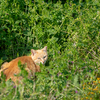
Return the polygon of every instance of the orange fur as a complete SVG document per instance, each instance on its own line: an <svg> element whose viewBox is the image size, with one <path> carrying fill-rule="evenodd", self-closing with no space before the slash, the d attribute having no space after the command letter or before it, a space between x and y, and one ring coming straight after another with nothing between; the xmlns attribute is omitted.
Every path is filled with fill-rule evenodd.
<svg viewBox="0 0 100 100"><path fill-rule="evenodd" d="M37 50L31 49L31 56L33 60L36 64L41 64L39 63L45 64L47 60L48 57L47 52L47 47L46 45L43 49ZM9 62L5 62L3 65L2 63L1 70L5 69L8 63Z"/></svg>
<svg viewBox="0 0 100 100"><path fill-rule="evenodd" d="M17 81L21 82L19 81L23 78L21 77L17 77L13 75L15 74L16 76L19 72L20 74L20 70L18 66L18 61L20 60L22 64L27 64L27 67L24 69L28 71L28 75L29 77L34 76L35 72L40 72L40 66L36 65L32 59L31 56L21 56L23 57L19 57L9 62L5 68L1 70L4 71L2 72L6 75L6 79L7 81L10 77L12 80L13 81L16 83L16 81Z"/></svg>
<svg viewBox="0 0 100 100"><path fill-rule="evenodd" d="M3 70L3 72L6 76L6 80L8 80L10 77L15 83L17 79L19 81L23 78L21 77L17 77L13 75L15 74L16 75L21 72L20 71L20 70L18 66L18 61L20 60L22 64L27 64L27 68L26 66L25 69L28 73L28 77L34 76L35 71L36 72L40 72L40 66L36 65L37 64L41 64L39 63L45 64L47 60L48 56L47 58L47 47L46 45L43 49L37 50L31 49L31 56L25 56L19 57L15 59L13 59L13 60L9 62L5 62L1 67L0 74Z"/></svg>

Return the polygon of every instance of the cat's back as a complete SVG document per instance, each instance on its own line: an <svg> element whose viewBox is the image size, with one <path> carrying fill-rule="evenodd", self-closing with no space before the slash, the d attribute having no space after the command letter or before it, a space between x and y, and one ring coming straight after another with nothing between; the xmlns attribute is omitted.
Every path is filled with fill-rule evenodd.
<svg viewBox="0 0 100 100"><path fill-rule="evenodd" d="M21 56L23 57L19 57L15 59L14 59L8 63L11 64L15 64L19 62L20 60L22 64L26 62L26 63L29 62L27 63L31 62L35 63L34 62L30 56Z"/></svg>
<svg viewBox="0 0 100 100"><path fill-rule="evenodd" d="M31 57L29 56L21 56L23 57L19 57L15 59L14 58L11 62L10 60L8 67L4 70L4 74L6 74L8 76L13 74L16 73L16 74L20 72L19 68L18 67L18 62L21 61L21 64L27 64L27 67L31 70L35 70L36 65L35 64Z"/></svg>
<svg viewBox="0 0 100 100"><path fill-rule="evenodd" d="M21 64L23 64L27 63L28 65L31 64L35 65L35 64L31 57L29 56L21 56L23 57L19 57L15 59L13 59L13 60L9 62L8 67L13 67L11 68L16 67L18 66L18 62L21 61Z"/></svg>

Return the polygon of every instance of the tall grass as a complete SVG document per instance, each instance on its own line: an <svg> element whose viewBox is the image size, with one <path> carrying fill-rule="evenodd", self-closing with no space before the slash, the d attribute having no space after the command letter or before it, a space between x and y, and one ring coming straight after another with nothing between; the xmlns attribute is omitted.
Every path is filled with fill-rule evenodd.
<svg viewBox="0 0 100 100"><path fill-rule="evenodd" d="M14 85L11 80L4 82L4 77L3 74L1 78L0 89L0 97L2 100L9 99L15 100L19 99L26 100L26 99L33 100L70 100L68 99L75 100L100 100L100 9L99 4L100 6L100 0L68 0L64 1L56 0L52 2L49 0L48 1L44 0L33 0L35 1L29 0L2 0L0 3L0 61L0 65L6 61L10 61L14 58L25 55L29 55L31 49L39 49L47 45L48 53L48 60L45 66L41 65L41 73L36 73L36 77L32 80L26 78L27 76L24 79L24 84L20 84L18 87Z"/></svg>

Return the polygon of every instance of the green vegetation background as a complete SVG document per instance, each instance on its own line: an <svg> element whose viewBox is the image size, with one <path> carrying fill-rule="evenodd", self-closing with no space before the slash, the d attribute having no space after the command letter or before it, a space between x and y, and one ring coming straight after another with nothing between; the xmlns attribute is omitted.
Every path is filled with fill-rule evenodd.
<svg viewBox="0 0 100 100"><path fill-rule="evenodd" d="M4 76L2 76L0 86L0 99L5 100L8 98L8 100L15 100L20 99L25 100L29 99L30 100L87 100L85 99L92 100L100 100L100 0L94 0L57 0L52 1L50 0L11 0L0 0L0 66L3 62L10 61L17 57L25 55L29 55L31 49L40 49L47 45L48 55L48 60L45 66L41 65L41 73L36 73L36 78L30 80L26 78L23 80L24 84L17 87L13 85L11 81L4 82Z"/></svg>

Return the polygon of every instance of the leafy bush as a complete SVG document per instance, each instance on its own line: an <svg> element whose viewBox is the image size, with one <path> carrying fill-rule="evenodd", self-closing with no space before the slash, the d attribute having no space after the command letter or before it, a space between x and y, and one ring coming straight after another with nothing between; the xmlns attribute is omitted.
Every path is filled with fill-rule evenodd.
<svg viewBox="0 0 100 100"><path fill-rule="evenodd" d="M48 100L50 99L54 99L58 100L59 99L63 100L68 99L76 99L85 100L87 99L92 100L96 100L100 99L100 60L100 7L99 9L100 1L98 0L65 0L67 1L54 0L53 2L49 0L36 0L32 1L22 0L3 0L0 4L0 38L0 55L1 59L0 61L0 65L6 61L10 61L14 58L25 55L29 55L31 49L39 49L47 45L48 53L48 60L45 66L41 65L41 73L36 73L36 77L32 80L25 79L25 85L14 86L10 80L6 82L2 80L5 78L1 78L0 89L0 98L5 99L5 98L17 100L15 99L35 99L33 100L44 99Z"/></svg>

